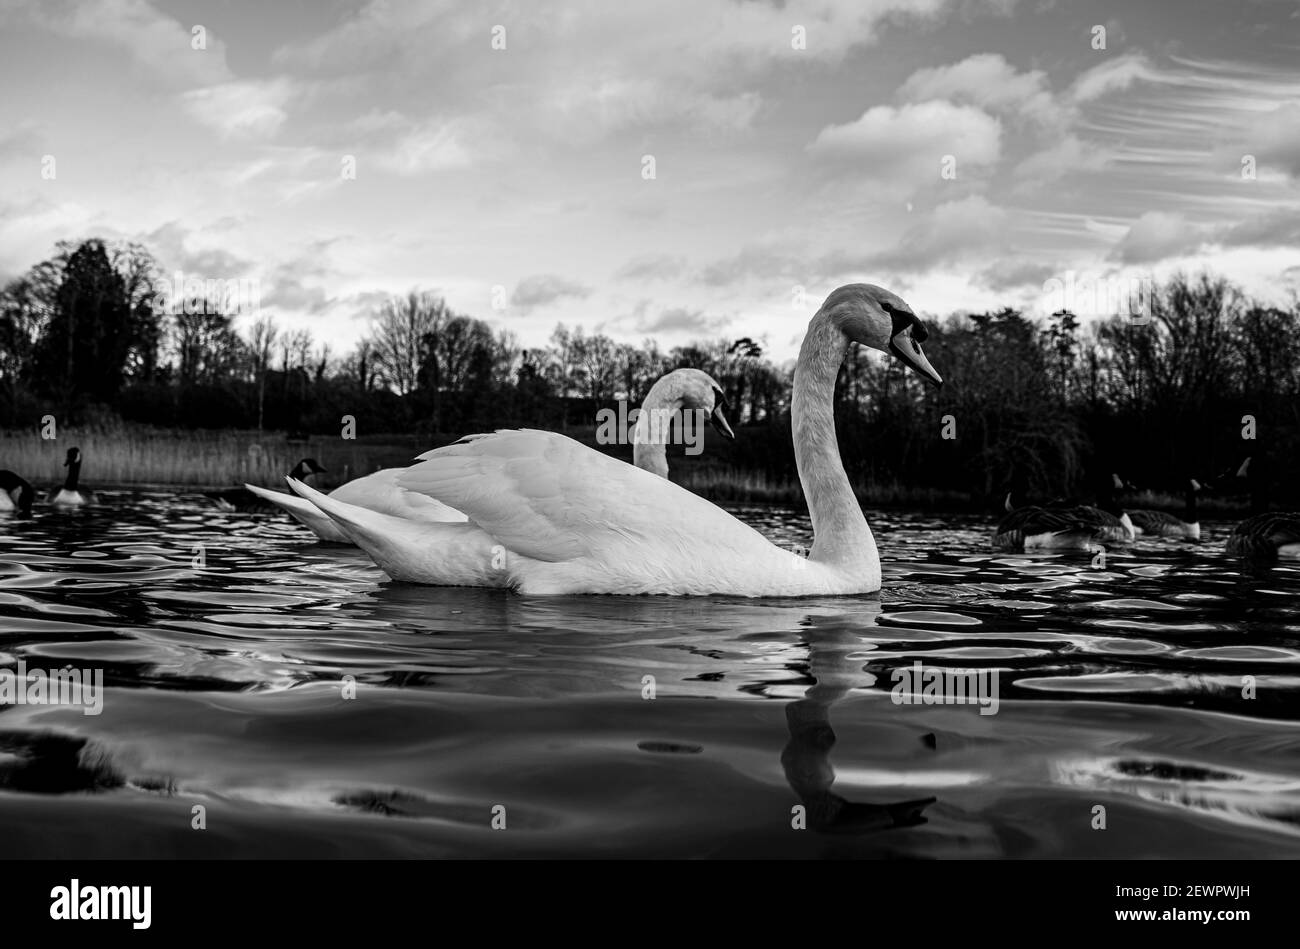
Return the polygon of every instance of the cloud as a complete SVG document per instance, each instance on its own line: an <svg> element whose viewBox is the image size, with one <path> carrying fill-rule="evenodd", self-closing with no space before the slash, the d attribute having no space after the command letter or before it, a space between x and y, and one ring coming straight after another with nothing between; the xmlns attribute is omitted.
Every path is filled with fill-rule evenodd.
<svg viewBox="0 0 1300 949"><path fill-rule="evenodd" d="M1005 234L1008 212L994 205L981 195L972 196L940 204L906 230L894 245L883 250L861 254L836 251L822 256L815 265L823 274L839 276L870 270L892 269L901 274L919 274L929 272L939 265L969 260L1005 252L1007 245Z"/></svg>
<svg viewBox="0 0 1300 949"><path fill-rule="evenodd" d="M1186 221L1181 214L1161 211L1148 211L1139 217L1113 248L1107 258L1128 264L1148 263L1192 252L1199 248L1203 242L1203 235Z"/></svg>
<svg viewBox="0 0 1300 949"><path fill-rule="evenodd" d="M716 287L729 286L752 277L767 279L775 277L791 277L806 271L800 259L786 249L776 245L766 244L751 244L743 247L734 255L705 266L699 271L697 278L701 283Z"/></svg>
<svg viewBox="0 0 1300 949"><path fill-rule="evenodd" d="M591 289L578 282L553 274L540 274L524 278L518 282L511 296L510 305L525 311L548 305L566 297L579 299L587 297Z"/></svg>
<svg viewBox="0 0 1300 949"><path fill-rule="evenodd" d="M998 261L973 276L972 284L996 292L1003 292L1030 286L1040 289L1045 281L1060 272L1060 268L1050 264L1036 262L1019 257L1011 257Z"/></svg>
<svg viewBox="0 0 1300 949"><path fill-rule="evenodd" d="M570 138L575 133L583 139L599 137L628 128L649 128L678 123L711 133L742 130L750 126L762 103L761 95L751 91L729 94L712 93L687 82L665 78L639 77L610 77L594 82L584 77L551 89L541 107L555 117Z"/></svg>
<svg viewBox="0 0 1300 949"><path fill-rule="evenodd" d="M1275 209L1224 229L1217 241L1225 246L1292 247L1300 244L1300 209L1293 207Z"/></svg>
<svg viewBox="0 0 1300 949"><path fill-rule="evenodd" d="M0 10L0 15L8 13L24 16L45 28L62 35L109 43L124 51L138 68L175 87L207 86L228 81L233 77L227 65L224 43L208 30L205 50L193 50L191 27L167 16L146 0L55 0Z"/></svg>
<svg viewBox="0 0 1300 949"><path fill-rule="evenodd" d="M169 278L178 269L187 277L223 280L250 278L254 269L254 262L219 247L192 247L194 233L177 221L171 221L144 235L140 241L152 251L165 275Z"/></svg>
<svg viewBox="0 0 1300 949"><path fill-rule="evenodd" d="M995 111L1011 112L1041 121L1049 121L1057 111L1053 98L1047 87L1046 73L1040 70L1019 73L1002 55L994 53L980 53L952 65L923 68L912 74L899 89L898 96L906 101L946 100L971 103Z"/></svg>
<svg viewBox="0 0 1300 949"><path fill-rule="evenodd" d="M338 268L331 263L328 257L329 247L337 242L338 238L313 241L299 255L272 268L262 287L261 300L263 307L272 306L287 310L316 314L324 312L340 302L324 287L330 277L338 274Z"/></svg>
<svg viewBox="0 0 1300 949"><path fill-rule="evenodd" d="M1109 161L1107 152L1099 146L1084 141L1075 135L1069 134L1042 150L1032 154L1016 165L1012 172L1018 188L1049 183L1076 173L1099 171L1105 168Z"/></svg>
<svg viewBox="0 0 1300 949"><path fill-rule="evenodd" d="M34 247L53 252L56 241L89 235L94 218L90 211L78 203L70 201L53 202L42 196L0 203L0 271L11 274L23 271L35 263Z"/></svg>
<svg viewBox="0 0 1300 949"><path fill-rule="evenodd" d="M1277 165L1293 178L1300 178L1300 101L1286 103L1255 118L1249 125L1242 137L1242 154L1254 154L1261 171L1266 171L1269 164Z"/></svg>
<svg viewBox="0 0 1300 949"><path fill-rule="evenodd" d="M265 81L255 80L234 81L187 91L181 95L182 105L191 117L217 131L223 138L246 137L266 137L274 134L289 116L284 108L295 93L293 84L285 77Z"/></svg>
<svg viewBox="0 0 1300 949"><path fill-rule="evenodd" d="M982 195L972 196L938 205L924 218L905 232L895 248L875 257L876 265L894 267L906 271L923 272L939 265L996 252L1006 244L1005 233L1008 214L1004 209L993 205Z"/></svg>
<svg viewBox="0 0 1300 949"><path fill-rule="evenodd" d="M664 280L679 276L687 266L686 258L674 255L660 254L635 257L626 262L615 274L615 280Z"/></svg>
<svg viewBox="0 0 1300 949"><path fill-rule="evenodd" d="M1118 91L1122 91L1139 81L1151 81L1158 78L1158 74L1145 55L1139 52L1133 52L1111 57L1079 75L1071 86L1069 97L1072 101L1080 103L1094 100Z"/></svg>
<svg viewBox="0 0 1300 949"><path fill-rule="evenodd" d="M638 331L646 333L669 333L704 335L718 332L731 320L727 317L707 317L703 310L680 307L662 309L656 317L649 319L642 318L637 325Z"/></svg>
<svg viewBox="0 0 1300 949"><path fill-rule="evenodd" d="M44 136L42 127L33 121L26 121L12 127L0 129L0 158L33 158L40 154L40 149Z"/></svg>
<svg viewBox="0 0 1300 949"><path fill-rule="evenodd" d="M884 26L903 19L919 25L938 20L951 9L969 7L969 0L796 0L781 4L727 0L666 0L653 4L611 4L593 0L574 0L560 13L544 4L518 4L493 15L447 0L418 5L373 0L322 34L288 43L273 51L272 64L302 74L360 77L381 76L384 87L436 87L439 109L450 114L489 113L501 128L521 138L525 130L571 145L583 145L632 128L657 129L675 125L712 135L749 129L765 102L759 89L786 70L833 67L851 50L876 43ZM797 26L807 35L808 49L794 49L791 30ZM503 25L505 49L491 48L493 25Z"/></svg>
<svg viewBox="0 0 1300 949"><path fill-rule="evenodd" d="M883 105L870 108L854 122L824 127L807 149L814 158L851 165L854 173L872 178L917 184L926 180L939 181L942 156L954 155L959 170L993 165L999 160L1001 128L998 120L977 108L937 100L898 107Z"/></svg>

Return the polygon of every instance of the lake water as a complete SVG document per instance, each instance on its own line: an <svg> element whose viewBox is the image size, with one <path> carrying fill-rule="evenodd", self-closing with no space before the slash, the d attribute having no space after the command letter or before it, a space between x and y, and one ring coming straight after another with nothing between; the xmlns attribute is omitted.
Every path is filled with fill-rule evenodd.
<svg viewBox="0 0 1300 949"><path fill-rule="evenodd" d="M881 597L767 601L594 597L530 598L496 591L394 586L358 550L323 546L282 516L219 513L198 495L103 493L96 508L0 522L0 668L103 672L102 714L69 705L0 706L0 857L238 856L1286 857L1300 856L1300 575L1297 565L1247 570L1221 553L1226 525L1211 523L1205 544L1145 540L1097 565L1084 556L999 554L988 547L991 520L867 512L885 561ZM999 688L996 715L973 704L896 703L892 672L922 666L991 670ZM770 508L736 511L781 545L810 542L806 517Z"/></svg>

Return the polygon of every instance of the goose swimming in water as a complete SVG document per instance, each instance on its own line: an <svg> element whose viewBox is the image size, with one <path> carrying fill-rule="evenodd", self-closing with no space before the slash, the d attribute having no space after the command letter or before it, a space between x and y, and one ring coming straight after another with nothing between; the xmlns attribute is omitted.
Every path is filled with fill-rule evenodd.
<svg viewBox="0 0 1300 949"><path fill-rule="evenodd" d="M67 450L64 465L68 470L63 487L50 495L50 502L56 506L63 507L75 507L96 502L96 497L92 492L84 491L79 488L79 477L82 462L80 448L74 447Z"/></svg>
<svg viewBox="0 0 1300 949"><path fill-rule="evenodd" d="M1235 526L1226 542L1225 553L1232 556L1261 561L1280 560L1300 560L1300 512L1272 512L1268 511L1271 481L1266 472L1267 457L1258 461L1252 456L1247 456L1233 474L1226 474L1214 484L1217 489L1231 490L1236 484L1245 484L1250 492L1252 515Z"/></svg>
<svg viewBox="0 0 1300 949"><path fill-rule="evenodd" d="M1115 488L1122 483L1116 474L1100 483L1096 506L1081 503L1073 499L1057 499L1041 505L1026 504L1023 497L1023 482L1013 478L1013 486L1006 498L1005 506L1007 513L994 530L993 545L999 549L1015 551L1048 550L1069 550L1095 552L1106 543L1125 543L1135 536L1127 514L1119 505L1114 495Z"/></svg>
<svg viewBox="0 0 1300 949"><path fill-rule="evenodd" d="M729 438L735 437L723 414L725 403L720 386L706 372L690 368L682 368L666 374L653 385L644 400L636 421L633 451L634 465L664 477L668 474L666 444L669 432L668 420L673 414L683 411L703 411L720 433ZM384 469L346 483L328 494L330 498L373 511L416 522L435 523L466 522L465 515L432 497L397 486L397 479L408 469L399 467ZM307 499L246 484L249 491L280 508L313 531L321 541L353 545L351 537L327 515Z"/></svg>
<svg viewBox="0 0 1300 949"><path fill-rule="evenodd" d="M36 491L30 483L12 471L6 469L0 471L0 512L15 512L21 515L30 515Z"/></svg>
<svg viewBox="0 0 1300 949"><path fill-rule="evenodd" d="M1180 518L1162 511L1150 510L1131 510L1127 512L1138 536L1164 537L1199 541L1201 536L1199 518L1197 511L1197 497L1205 487L1195 479L1188 479L1188 484L1185 494L1184 518Z"/></svg>
<svg viewBox="0 0 1300 949"><path fill-rule="evenodd" d="M1113 543L1126 543L1135 539L1137 533L1130 516L1118 500L1118 493L1129 486L1118 474L1112 472L1099 479L1095 496L1095 503L1091 504L1075 498L1057 499L1048 502L1046 506L1055 509L1084 509L1085 516L1101 525L1098 540Z"/></svg>
<svg viewBox="0 0 1300 949"><path fill-rule="evenodd" d="M1273 559L1300 560L1300 512L1282 513L1260 513L1241 522L1232 530L1225 547L1225 552L1230 556L1266 560Z"/></svg>
<svg viewBox="0 0 1300 949"><path fill-rule="evenodd" d="M852 343L885 352L936 385L942 382L920 348L927 330L900 297L880 287L856 283L833 291L811 320L796 365L791 406L792 431L798 473L810 511L815 540L808 558L777 546L726 511L672 482L555 433L524 429L477 435L427 453L398 479L399 486L435 497L469 516L465 524L415 524L339 502L295 481L290 486L338 522L393 579L433 584L502 587L528 594L638 594L768 596L846 595L876 592L881 586L881 568L874 539L839 456L833 414L835 381Z"/></svg>
<svg viewBox="0 0 1300 949"><path fill-rule="evenodd" d="M261 492L254 493L248 485L243 486L204 492L204 496L214 501L217 507L224 511L269 511L274 509L271 505L266 503ZM315 474L323 473L327 470L311 457L301 459L288 475L298 480L303 480Z"/></svg>

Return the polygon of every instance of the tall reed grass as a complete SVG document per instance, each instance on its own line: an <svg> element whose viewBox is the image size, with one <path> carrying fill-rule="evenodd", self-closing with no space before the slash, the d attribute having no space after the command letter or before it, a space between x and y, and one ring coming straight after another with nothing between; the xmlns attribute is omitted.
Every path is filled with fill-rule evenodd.
<svg viewBox="0 0 1300 949"><path fill-rule="evenodd" d="M762 472L750 472L731 468L709 467L692 467L674 474L673 479L689 490L714 501L766 503L801 506L806 502L798 479L771 477ZM852 485L860 503L882 506L904 505L943 509L966 508L970 506L970 495L953 491L909 486L897 482L879 483L860 480Z"/></svg>
<svg viewBox="0 0 1300 949"><path fill-rule="evenodd" d="M315 457L328 471L317 483L330 486L387 466L408 464L423 448L391 442L373 443L324 436L311 438L305 443L288 443L283 434L234 431L210 432L124 429L119 431L59 429L57 439L44 440L34 432L0 432L0 468L9 468L35 484L60 484L67 473L63 465L69 447L82 449L82 483L91 488L102 485L167 485L216 488L244 482L282 487L283 478L302 457Z"/></svg>

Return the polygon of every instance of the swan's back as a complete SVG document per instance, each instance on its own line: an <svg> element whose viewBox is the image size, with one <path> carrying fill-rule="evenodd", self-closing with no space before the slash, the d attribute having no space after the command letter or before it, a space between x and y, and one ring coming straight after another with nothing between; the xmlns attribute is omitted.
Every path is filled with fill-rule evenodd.
<svg viewBox="0 0 1300 949"><path fill-rule="evenodd" d="M338 500L394 516L429 522L465 522L466 516L430 496L405 490L397 485L398 478L408 469L402 468L387 468L353 480L330 492L330 496Z"/></svg>
<svg viewBox="0 0 1300 949"><path fill-rule="evenodd" d="M559 434L534 430L511 430L470 437L427 453L397 479L401 487L433 497L464 513L506 551L538 563L521 565L520 589L550 592L565 585L570 571L589 588L605 592L692 592L686 586L731 586L769 582L773 571L789 574L794 554L775 547L754 529L686 489Z"/></svg>

